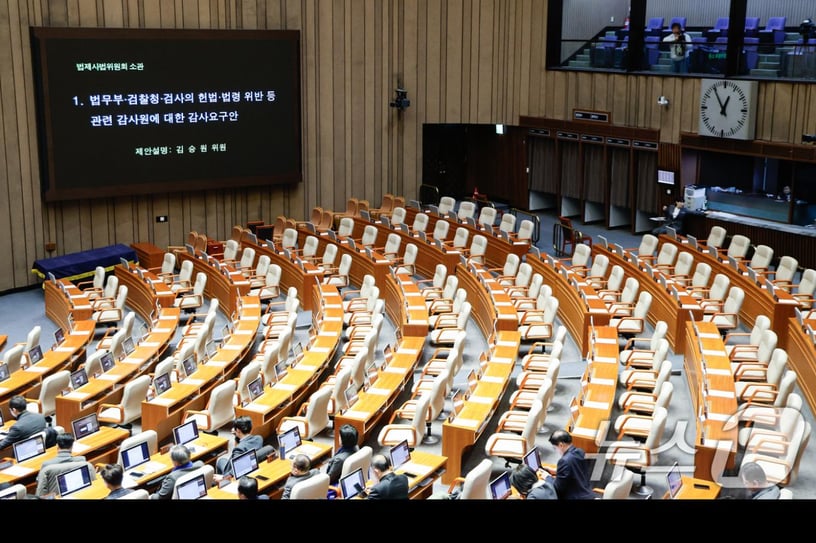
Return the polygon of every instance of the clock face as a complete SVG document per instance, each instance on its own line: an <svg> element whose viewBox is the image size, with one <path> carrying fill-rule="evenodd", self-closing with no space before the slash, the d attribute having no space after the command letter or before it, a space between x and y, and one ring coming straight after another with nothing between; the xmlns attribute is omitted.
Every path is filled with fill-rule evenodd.
<svg viewBox="0 0 816 543"><path fill-rule="evenodd" d="M753 99L755 86L755 82L750 82L723 80L703 80L700 101L700 121L699 134L724 138L747 139L752 139L754 134Z"/></svg>

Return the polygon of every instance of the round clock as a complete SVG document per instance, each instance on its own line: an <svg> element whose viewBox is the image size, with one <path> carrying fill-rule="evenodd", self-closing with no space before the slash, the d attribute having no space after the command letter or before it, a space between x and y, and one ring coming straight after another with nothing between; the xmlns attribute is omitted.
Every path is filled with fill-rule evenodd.
<svg viewBox="0 0 816 543"><path fill-rule="evenodd" d="M702 79L701 83L700 104L699 134L716 137L748 140L754 138L757 82L719 79Z"/></svg>

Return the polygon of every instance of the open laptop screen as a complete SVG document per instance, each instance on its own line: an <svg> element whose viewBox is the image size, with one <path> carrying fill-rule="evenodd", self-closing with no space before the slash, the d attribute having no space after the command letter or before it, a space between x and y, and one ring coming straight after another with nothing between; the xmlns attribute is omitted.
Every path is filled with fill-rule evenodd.
<svg viewBox="0 0 816 543"><path fill-rule="evenodd" d="M35 364L43 359L42 349L40 345L36 345L29 350L28 353L29 360L31 364Z"/></svg>
<svg viewBox="0 0 816 543"><path fill-rule="evenodd" d="M537 472L541 468L540 454L538 448L534 446L523 458L523 463L532 469L532 470Z"/></svg>
<svg viewBox="0 0 816 543"><path fill-rule="evenodd" d="M678 464L679 463L675 462L667 474L667 484L671 500L674 499L677 495L682 485L682 481L681 476Z"/></svg>
<svg viewBox="0 0 816 543"><path fill-rule="evenodd" d="M247 386L249 394L250 400L253 401L257 398L263 394L263 385L262 378L263 377L259 376L251 382Z"/></svg>
<svg viewBox="0 0 816 543"><path fill-rule="evenodd" d="M10 372L7 363L0 363L0 382L7 380L10 376Z"/></svg>
<svg viewBox="0 0 816 543"><path fill-rule="evenodd" d="M407 462L410 461L411 457L410 451L407 440L404 440L390 448L390 455L391 463L394 471Z"/></svg>
<svg viewBox="0 0 816 543"><path fill-rule="evenodd" d="M170 374L169 372L155 377L153 381L153 385L156 395L160 395L167 391L171 386Z"/></svg>
<svg viewBox="0 0 816 543"><path fill-rule="evenodd" d="M351 499L363 492L366 483L362 468L359 468L340 479L341 492L344 499Z"/></svg>
<svg viewBox="0 0 816 543"><path fill-rule="evenodd" d="M65 337L64 331L60 328L59 328L54 331L54 339L56 346L57 346L61 345L64 341Z"/></svg>
<svg viewBox="0 0 816 543"><path fill-rule="evenodd" d="M193 478L176 486L176 488L178 499L198 499L207 495L207 489L205 476L201 474Z"/></svg>
<svg viewBox="0 0 816 543"><path fill-rule="evenodd" d="M175 444L180 445L185 445L195 440L199 437L199 433L195 419L191 419L191 420L178 426L173 429L173 433Z"/></svg>
<svg viewBox="0 0 816 543"><path fill-rule="evenodd" d="M183 370L185 378L191 376L197 370L197 365L194 356L189 356L183 360L182 365Z"/></svg>
<svg viewBox="0 0 816 543"><path fill-rule="evenodd" d="M294 425L292 428L278 435L278 443L280 451L280 458L285 458L287 453L295 449L300 446L302 442L298 427Z"/></svg>
<svg viewBox="0 0 816 543"><path fill-rule="evenodd" d="M101 356L100 361L103 372L106 372L113 368L115 364L115 361L113 355L109 350Z"/></svg>
<svg viewBox="0 0 816 543"><path fill-rule="evenodd" d="M90 414L72 421L72 429L76 440L81 439L100 430L96 412Z"/></svg>
<svg viewBox="0 0 816 543"><path fill-rule="evenodd" d="M71 384L74 389L78 389L88 383L88 376L86 371L83 367L70 374L70 378Z"/></svg>
<svg viewBox="0 0 816 543"><path fill-rule="evenodd" d="M355 385L347 387L344 393L348 408L350 407L357 401L358 395L357 389Z"/></svg>
<svg viewBox="0 0 816 543"><path fill-rule="evenodd" d="M122 347L125 356L128 356L134 352L135 348L134 342L132 337L128 336L123 340Z"/></svg>
<svg viewBox="0 0 816 543"><path fill-rule="evenodd" d="M57 478L59 493L63 498L77 491L90 486L92 481L90 470L88 464L85 464L75 469L59 474Z"/></svg>
<svg viewBox="0 0 816 543"><path fill-rule="evenodd" d="M20 463L45 453L46 449L43 434L38 434L31 437L13 444L13 450L15 459L17 463Z"/></svg>
<svg viewBox="0 0 816 543"><path fill-rule="evenodd" d="M235 479L237 480L246 475L248 475L258 469L257 455L255 450L251 449L232 459L232 469Z"/></svg>
<svg viewBox="0 0 816 543"><path fill-rule="evenodd" d="M123 450L121 454L123 467L126 471L136 467L149 461L150 457L149 447L147 441L143 441L127 449Z"/></svg>
<svg viewBox="0 0 816 543"><path fill-rule="evenodd" d="M492 499L497 500L501 500L506 498L510 495L511 491L509 472L504 472L490 482L490 488Z"/></svg>

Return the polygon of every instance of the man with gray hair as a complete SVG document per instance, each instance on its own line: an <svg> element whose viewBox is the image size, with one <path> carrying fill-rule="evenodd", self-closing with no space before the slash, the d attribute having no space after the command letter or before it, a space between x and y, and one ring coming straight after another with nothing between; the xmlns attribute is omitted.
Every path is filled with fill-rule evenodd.
<svg viewBox="0 0 816 543"><path fill-rule="evenodd" d="M150 495L150 499L171 499L175 485L178 479L186 474L203 466L203 462L199 460L192 462L190 452L186 446L182 445L174 445L170 450L170 458L174 468L164 478L159 489L154 493Z"/></svg>

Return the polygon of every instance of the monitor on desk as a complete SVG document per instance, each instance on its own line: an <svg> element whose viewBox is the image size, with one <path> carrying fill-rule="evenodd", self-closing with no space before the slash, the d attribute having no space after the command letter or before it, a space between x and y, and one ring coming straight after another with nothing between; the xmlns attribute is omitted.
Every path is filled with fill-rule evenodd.
<svg viewBox="0 0 816 543"><path fill-rule="evenodd" d="M670 499L675 499L679 492L682 486L682 480L678 464L679 463L675 462L667 474L667 484L669 492Z"/></svg>
<svg viewBox="0 0 816 543"><path fill-rule="evenodd" d="M54 338L55 346L57 347L61 345L64 341L65 339L65 334L61 327L59 328L54 331Z"/></svg>
<svg viewBox="0 0 816 543"><path fill-rule="evenodd" d="M121 357L124 359L135 351L135 347L133 339L131 336L126 336L122 343L123 356Z"/></svg>
<svg viewBox="0 0 816 543"><path fill-rule="evenodd" d="M293 426L293 427L278 435L279 457L283 459L286 458L286 454L301 446L302 442L299 430L297 426Z"/></svg>
<svg viewBox="0 0 816 543"><path fill-rule="evenodd" d="M686 237L690 246L695 249L698 249L698 243L696 237L692 235L687 234Z"/></svg>
<svg viewBox="0 0 816 543"><path fill-rule="evenodd" d="M356 470L341 478L339 482L343 499L351 499L362 493L365 489L366 481L362 468L357 468Z"/></svg>
<svg viewBox="0 0 816 543"><path fill-rule="evenodd" d="M72 428L75 439L79 440L100 430L97 414L95 412L72 421Z"/></svg>
<svg viewBox="0 0 816 543"><path fill-rule="evenodd" d="M256 450L251 449L230 460L232 463L232 471L234 475L234 479L237 480L246 475L248 475L258 469L258 464Z"/></svg>
<svg viewBox="0 0 816 543"><path fill-rule="evenodd" d="M155 393L157 396L162 394L172 387L171 385L170 372L157 376L153 380L153 385Z"/></svg>
<svg viewBox="0 0 816 543"><path fill-rule="evenodd" d="M191 420L173 428L173 435L175 444L180 445L186 445L196 440L199 436L199 432L195 418Z"/></svg>
<svg viewBox="0 0 816 543"><path fill-rule="evenodd" d="M201 474L176 486L176 491L178 499L187 500L192 500L199 499L207 495L207 489L206 480L204 474Z"/></svg>
<svg viewBox="0 0 816 543"><path fill-rule="evenodd" d="M148 462L150 458L149 446L147 441L143 441L127 449L121 451L122 464L125 471L128 471Z"/></svg>
<svg viewBox="0 0 816 543"><path fill-rule="evenodd" d="M194 355L191 355L184 359L182 363L182 367L184 375L184 378L190 377L197 369L197 364Z"/></svg>
<svg viewBox="0 0 816 543"><path fill-rule="evenodd" d="M344 392L345 400L346 398L347 407L351 407L357 401L358 397L358 393L356 385L349 385Z"/></svg>
<svg viewBox="0 0 816 543"><path fill-rule="evenodd" d="M77 468L57 475L57 480L59 491L59 495L63 498L84 488L91 486L92 482L89 465L86 463Z"/></svg>
<svg viewBox="0 0 816 543"><path fill-rule="evenodd" d="M278 382L286 376L288 369L286 362L286 359L281 359L274 367L274 382Z"/></svg>
<svg viewBox="0 0 816 543"><path fill-rule="evenodd" d="M45 453L46 449L43 434L38 434L31 437L13 444L13 451L15 460L18 464Z"/></svg>
<svg viewBox="0 0 816 543"><path fill-rule="evenodd" d="M0 363L0 382L4 381L10 378L10 373L9 368L7 363L3 362L4 363Z"/></svg>
<svg viewBox="0 0 816 543"><path fill-rule="evenodd" d="M465 396L461 389L455 389L455 390L451 398L452 405L451 418L452 419L456 417L464 406Z"/></svg>
<svg viewBox="0 0 816 543"><path fill-rule="evenodd" d="M195 254L195 250L192 244L185 244L185 248L188 254L192 256L196 255Z"/></svg>
<svg viewBox="0 0 816 543"><path fill-rule="evenodd" d="M396 470L401 466L411 460L411 455L409 446L407 440L404 440L399 443L391 447L389 452L392 468Z"/></svg>
<svg viewBox="0 0 816 543"><path fill-rule="evenodd" d="M29 364L34 364L38 363L43 357L42 349L40 345L36 345L28 351Z"/></svg>
<svg viewBox="0 0 816 543"><path fill-rule="evenodd" d="M124 257L120 257L120 263L122 267L126 270L130 270L130 265L129 261L125 258Z"/></svg>
<svg viewBox="0 0 816 543"><path fill-rule="evenodd" d="M84 367L70 373L70 381L73 388L75 390L83 386L88 383L89 379L86 371Z"/></svg>
<svg viewBox="0 0 816 543"><path fill-rule="evenodd" d="M260 375L247 385L250 401L253 401L257 398L263 394L263 383L262 378Z"/></svg>
<svg viewBox="0 0 816 543"><path fill-rule="evenodd" d="M47 277L49 281L55 284L56 284L56 279L55 275L51 272L47 272Z"/></svg>
<svg viewBox="0 0 816 543"><path fill-rule="evenodd" d="M597 237L600 241L600 245L605 248L608 249L609 246L608 241L606 237L602 235L598 235Z"/></svg>
<svg viewBox="0 0 816 543"><path fill-rule="evenodd" d="M511 493L511 488L509 472L505 471L490 482L490 488L492 499L497 500L502 500L507 498Z"/></svg>
<svg viewBox="0 0 816 543"><path fill-rule="evenodd" d="M540 453L537 447L533 447L523 458L524 464L531 468L533 471L537 472L541 467Z"/></svg>

